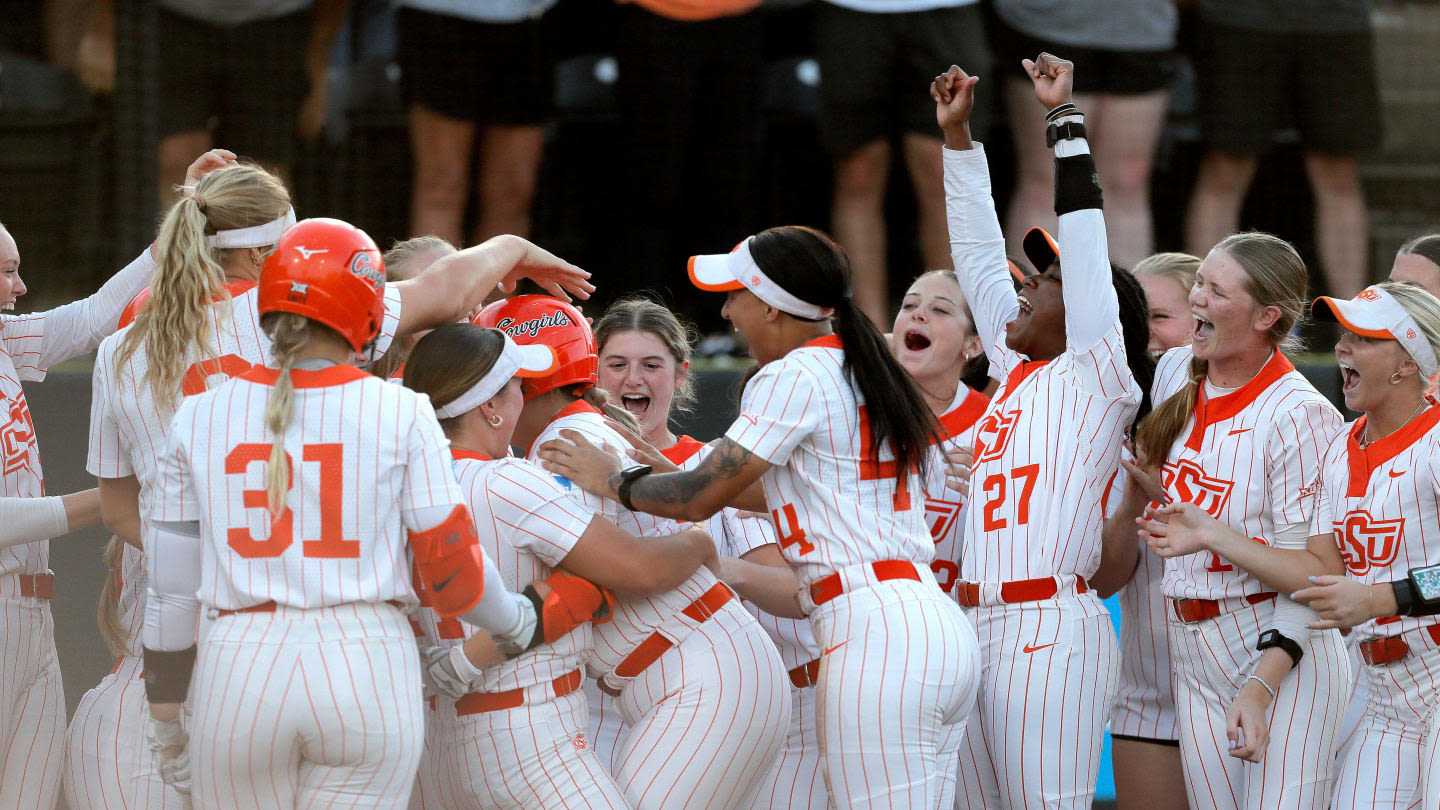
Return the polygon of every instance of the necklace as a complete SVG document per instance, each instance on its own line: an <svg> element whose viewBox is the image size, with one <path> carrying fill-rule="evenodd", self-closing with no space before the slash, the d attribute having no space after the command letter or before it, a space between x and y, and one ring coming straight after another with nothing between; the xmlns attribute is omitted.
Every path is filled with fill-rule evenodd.
<svg viewBox="0 0 1440 810"><path fill-rule="evenodd" d="M1369 426L1368 419L1365 431L1365 440L1359 443L1359 447L1363 450L1368 448L1375 441L1385 438L1402 429L1419 414L1427 402L1423 397L1410 415L1403 423L1385 435L1376 439L1369 439Z"/></svg>

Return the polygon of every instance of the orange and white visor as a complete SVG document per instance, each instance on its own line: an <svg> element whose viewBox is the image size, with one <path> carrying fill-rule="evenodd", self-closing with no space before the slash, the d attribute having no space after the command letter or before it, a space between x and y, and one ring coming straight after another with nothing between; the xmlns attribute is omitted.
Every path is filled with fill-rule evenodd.
<svg viewBox="0 0 1440 810"><path fill-rule="evenodd" d="M715 292L748 289L763 302L791 315L810 320L820 320L833 314L833 308L821 306L801 300L781 287L767 276L754 261L749 249L750 237L728 254L719 254L692 256L689 261L688 271L692 283L700 289Z"/></svg>
<svg viewBox="0 0 1440 810"><path fill-rule="evenodd" d="M504 349L491 368L479 381L462 395L436 410L437 419L447 419L457 417L474 409L496 396L513 377L527 378L543 377L556 371L557 362L554 351L550 346L542 344L519 345L509 335L502 333L505 343Z"/></svg>
<svg viewBox="0 0 1440 810"><path fill-rule="evenodd" d="M1311 311L1318 319L1336 321L1349 331L1365 337L1397 340L1414 360L1425 378L1433 377L1437 370L1437 361L1433 349L1413 318L1396 299L1382 288L1371 286L1363 290L1353 299L1339 299L1323 296L1317 298L1312 304Z"/></svg>

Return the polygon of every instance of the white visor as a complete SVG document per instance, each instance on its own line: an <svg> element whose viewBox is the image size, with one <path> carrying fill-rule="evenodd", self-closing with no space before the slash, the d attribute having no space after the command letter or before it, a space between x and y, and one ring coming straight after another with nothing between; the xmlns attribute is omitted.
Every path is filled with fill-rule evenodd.
<svg viewBox="0 0 1440 810"><path fill-rule="evenodd" d="M206 242L210 247L220 249L263 247L277 244L284 232L296 223L294 208L287 208L286 212L280 217L267 223L245 228L229 230L221 230L214 234L206 237Z"/></svg>
<svg viewBox="0 0 1440 810"><path fill-rule="evenodd" d="M1371 286L1363 290L1353 299L1339 299L1322 296L1316 299L1311 308L1313 313L1320 319L1337 321L1347 330L1366 337L1397 340L1420 368L1421 374L1428 380L1437 372L1437 361L1433 349L1412 317L1396 299L1382 288Z"/></svg>
<svg viewBox="0 0 1440 810"><path fill-rule="evenodd" d="M492 367L479 381L462 395L436 410L437 419L447 419L457 417L477 408L497 395L512 378L519 377L531 378L544 376L554 372L556 365L555 353L550 346L542 344L519 345L509 335L502 333L506 345Z"/></svg>
<svg viewBox="0 0 1440 810"><path fill-rule="evenodd" d="M811 320L820 320L833 314L833 308L821 306L800 300L770 279L753 260L749 248L750 237L728 254L691 256L688 271L693 284L700 289L708 291L728 291L738 289L748 289L765 303L791 315Z"/></svg>

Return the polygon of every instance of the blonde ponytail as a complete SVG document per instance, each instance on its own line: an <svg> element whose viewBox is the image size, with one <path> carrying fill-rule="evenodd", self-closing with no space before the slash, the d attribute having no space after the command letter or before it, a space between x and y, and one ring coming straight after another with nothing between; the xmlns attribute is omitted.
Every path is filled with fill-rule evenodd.
<svg viewBox="0 0 1440 810"><path fill-rule="evenodd" d="M107 570L107 574L97 607L97 623L102 637L107 647L114 656L124 656L128 651L131 639L119 616L119 602L121 594L124 542L112 534L103 551L103 560Z"/></svg>
<svg viewBox="0 0 1440 810"><path fill-rule="evenodd" d="M623 408L613 403L607 392L597 386L592 386L583 392L581 398L599 410L607 417L623 425L637 435L644 437L645 433L635 416Z"/></svg>
<svg viewBox="0 0 1440 810"><path fill-rule="evenodd" d="M277 519L284 510L291 474L284 445L284 436L294 416L294 390L291 372L297 354L311 337L311 322L303 316L287 312L266 313L261 323L272 342L271 354L280 372L266 403L265 424L275 437L267 469L267 505L273 520Z"/></svg>
<svg viewBox="0 0 1440 810"><path fill-rule="evenodd" d="M220 262L225 251L208 246L205 237L220 231L260 225L282 216L290 205L289 193L276 177L257 167L239 164L210 172L172 206L162 223L155 245L158 266L151 283L149 296L119 348L116 364L123 367L143 343L146 350L147 365L144 380L162 413L171 409L177 400L184 373L191 363L213 357L216 351L208 311L209 304L225 295L225 274Z"/></svg>

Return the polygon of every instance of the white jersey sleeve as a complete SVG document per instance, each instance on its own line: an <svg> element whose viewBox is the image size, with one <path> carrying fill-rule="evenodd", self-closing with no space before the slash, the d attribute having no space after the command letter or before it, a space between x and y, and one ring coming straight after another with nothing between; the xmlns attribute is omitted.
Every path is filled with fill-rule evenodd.
<svg viewBox="0 0 1440 810"><path fill-rule="evenodd" d="M42 381L49 366L94 349L105 337L115 331L119 318L127 303L145 287L156 266L147 248L132 262L109 279L97 292L86 298L43 312L25 315L0 317L0 343L11 358L21 379Z"/></svg>
<svg viewBox="0 0 1440 810"><path fill-rule="evenodd" d="M943 150L947 219L952 259L965 297L974 316L976 329L994 366L991 375L1002 380L1020 358L1004 346L1004 326L1018 315L1019 305L1005 253L1004 240L992 197L990 179L983 144L976 143L971 150Z"/></svg>
<svg viewBox="0 0 1440 810"><path fill-rule="evenodd" d="M423 530L430 527L420 525L418 511L429 507L461 504L461 495L448 452L449 442L439 425L427 396L418 394L417 412L409 434L404 482L400 494L401 515L407 528L414 530Z"/></svg>
<svg viewBox="0 0 1440 810"><path fill-rule="evenodd" d="M813 406L815 381L806 369L797 364L772 362L761 369L748 383L742 397L741 413L725 434L727 438L773 465L785 465L798 444L815 431L823 416Z"/></svg>
<svg viewBox="0 0 1440 810"><path fill-rule="evenodd" d="M121 431L111 405L113 385L109 360L114 356L110 353L102 352L97 357L92 373L92 403L90 411L90 434L86 470L98 478L120 478L134 474L128 453L122 451Z"/></svg>
<svg viewBox="0 0 1440 810"><path fill-rule="evenodd" d="M1268 483L1271 520L1276 527L1297 524L1308 524L1312 517L1320 470L1329 444L1342 429L1343 421L1338 412L1327 403L1311 401L1276 417L1265 445L1265 467Z"/></svg>
<svg viewBox="0 0 1440 810"><path fill-rule="evenodd" d="M493 519L501 526L510 545L527 550L551 568L557 568L575 547L596 516L592 511L576 502L553 477L529 462L517 458L495 462L495 469L484 482L484 497ZM474 503L481 494L472 490L470 501Z"/></svg>
<svg viewBox="0 0 1440 810"><path fill-rule="evenodd" d="M188 456L188 441L194 429L194 410L183 401L172 421L163 452L159 457L156 472L156 496L151 507L150 521L177 522L175 523L201 520L201 511Z"/></svg>

